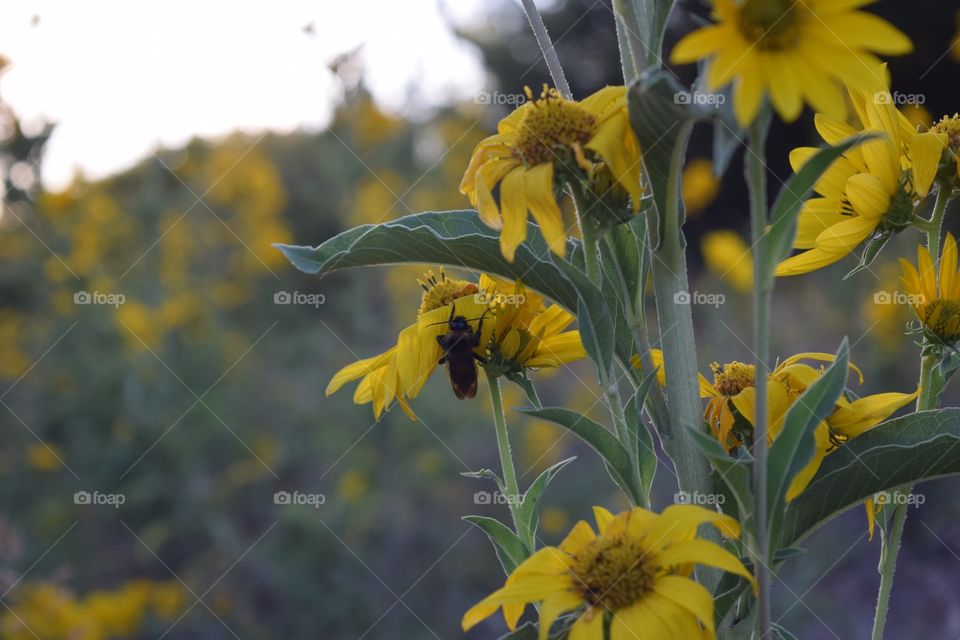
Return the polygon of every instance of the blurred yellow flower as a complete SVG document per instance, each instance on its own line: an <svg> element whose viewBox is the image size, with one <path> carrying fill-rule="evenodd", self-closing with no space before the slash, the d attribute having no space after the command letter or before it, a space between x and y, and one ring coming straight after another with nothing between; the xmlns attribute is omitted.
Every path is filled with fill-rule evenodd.
<svg viewBox="0 0 960 640"><path fill-rule="evenodd" d="M682 178L682 198L686 212L691 217L695 217L715 199L720 190L721 180L714 175L712 162L704 158L696 158L688 162L683 171Z"/></svg>
<svg viewBox="0 0 960 640"><path fill-rule="evenodd" d="M569 518L565 510L555 507L546 507L542 509L540 516L540 527L543 532L548 535L558 535L567 529L569 525Z"/></svg>
<svg viewBox="0 0 960 640"><path fill-rule="evenodd" d="M710 566L741 576L756 586L751 574L736 557L721 546L696 537L698 526L710 524L729 537L739 537L739 524L728 516L693 505L672 505L659 514L638 507L615 516L601 507L593 507L598 533L585 521L580 521L558 547L543 547L518 566L508 577L504 586L470 609L464 616L461 624L465 632L501 608L508 627L514 631L527 603L539 602L539 639L546 640L553 622L564 613L575 612L570 638L578 640L604 640L607 615L610 619L609 634L610 640L632 640L636 638L715 638L713 598L709 591L691 578L694 564Z"/></svg>
<svg viewBox="0 0 960 640"><path fill-rule="evenodd" d="M527 87L528 100L499 123L498 133L483 140L476 148L461 183L461 192L467 195L485 224L500 231L501 252L509 261L513 261L516 249L526 238L528 209L532 215L551 250L558 255L565 256L568 231L555 195L557 186L567 179L588 179L595 174L602 174L629 194L635 212L640 206L640 146L630 127L626 103L626 87L609 85L581 101L569 100L545 86L538 100ZM493 196L493 188L500 184L499 207Z"/></svg>
<svg viewBox="0 0 960 640"><path fill-rule="evenodd" d="M924 106L917 104L908 104L901 110L904 116L914 129L926 129L931 125L932 117L930 113Z"/></svg>
<svg viewBox="0 0 960 640"><path fill-rule="evenodd" d="M912 52L912 43L905 34L875 15L854 10L874 0L839 1L835 0L713 0L713 17L718 23L700 29L684 37L672 51L671 62L686 63L707 59L706 86L709 91L717 91L733 82L734 113L740 125L746 127L756 116L766 94L774 108L785 121L795 121L807 101L816 110L840 122L846 117L846 106L838 81L862 89L871 89L877 82L876 70L880 62L872 53L896 55Z"/></svg>
<svg viewBox="0 0 960 640"><path fill-rule="evenodd" d="M368 485L366 477L364 473L357 469L351 469L342 476L338 484L338 496L345 504L353 504L359 501L366 493Z"/></svg>
<svg viewBox="0 0 960 640"><path fill-rule="evenodd" d="M27 462L33 468L40 471L49 472L57 471L61 464L62 454L56 446L49 443L33 443L27 449Z"/></svg>
<svg viewBox="0 0 960 640"><path fill-rule="evenodd" d="M720 230L705 233L701 241L701 250L705 264L719 278L726 281L735 289L742 292L751 292L753 284L753 258L750 252L750 248L737 232L730 230Z"/></svg>

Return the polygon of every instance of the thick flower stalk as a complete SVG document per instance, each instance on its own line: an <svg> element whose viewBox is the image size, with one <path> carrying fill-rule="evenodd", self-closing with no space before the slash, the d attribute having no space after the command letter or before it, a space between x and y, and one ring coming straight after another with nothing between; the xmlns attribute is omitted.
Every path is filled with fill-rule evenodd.
<svg viewBox="0 0 960 640"><path fill-rule="evenodd" d="M634 212L640 207L640 151L638 142L630 127L626 104L626 87L609 86L580 101L570 100L545 86L538 99L527 89L528 100L499 123L497 133L480 142L474 151L460 188L477 210L484 223L500 232L501 251L508 261L513 261L517 247L526 239L528 210L532 215L551 250L564 257L570 229L564 221L556 193L567 183L574 182L608 199L630 203ZM620 217L620 206L594 209ZM494 189L499 184L499 204L494 196Z"/></svg>
<svg viewBox="0 0 960 640"><path fill-rule="evenodd" d="M615 516L602 507L594 507L597 532L585 521L580 521L558 547L543 547L520 565L507 578L505 585L469 610L462 619L463 630L468 630L501 608L508 627L513 630L528 603L540 602L539 639L545 640L558 616L572 611L575 619L569 637L574 640L604 640L605 617L610 616L610 640L632 640L636 638L715 638L714 603L709 591L691 578L694 565L712 566L753 581L751 574L736 557L717 544L697 538L697 528L708 523L730 538L739 537L739 524L730 517L695 506L674 505L657 514L638 507Z"/></svg>

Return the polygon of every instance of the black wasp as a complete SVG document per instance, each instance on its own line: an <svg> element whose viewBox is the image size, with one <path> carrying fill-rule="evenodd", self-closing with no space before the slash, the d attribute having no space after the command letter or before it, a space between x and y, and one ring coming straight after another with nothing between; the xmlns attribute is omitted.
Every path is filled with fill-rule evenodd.
<svg viewBox="0 0 960 640"><path fill-rule="evenodd" d="M475 353L474 349L480 345L484 316L489 309L480 316L476 331L472 327L469 320L464 316L455 314L455 304L452 304L450 317L447 322L448 332L435 338L444 352L437 364L446 364L453 391L459 399L476 397L478 382L476 363L486 364L486 358Z"/></svg>

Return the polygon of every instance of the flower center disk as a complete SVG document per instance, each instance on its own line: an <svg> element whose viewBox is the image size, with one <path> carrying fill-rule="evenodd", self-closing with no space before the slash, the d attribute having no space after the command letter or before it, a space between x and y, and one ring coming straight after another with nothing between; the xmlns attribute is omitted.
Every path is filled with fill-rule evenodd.
<svg viewBox="0 0 960 640"><path fill-rule="evenodd" d="M565 99L554 89L545 88L540 98L530 104L518 125L519 138L515 146L517 156L528 166L552 161L557 155L557 149L576 148L585 143L592 137L595 120L594 116L575 102ZM528 99L533 94L527 89Z"/></svg>
<svg viewBox="0 0 960 640"><path fill-rule="evenodd" d="M711 366L714 373L714 386L721 395L729 397L736 396L744 389L755 385L755 366L734 361L723 365L714 362Z"/></svg>
<svg viewBox="0 0 960 640"><path fill-rule="evenodd" d="M647 558L646 551L637 543L623 536L611 538L600 538L591 543L575 555L571 571L574 576L574 587L591 607L602 606L611 611L616 611L634 604L652 590L656 571Z"/></svg>
<svg viewBox="0 0 960 640"><path fill-rule="evenodd" d="M479 290L475 284L466 280L446 278L445 274L441 270L439 279L430 271L418 282L424 290L421 299L418 315L422 315L432 310L446 306L458 299L470 295L478 294Z"/></svg>
<svg viewBox="0 0 960 640"><path fill-rule="evenodd" d="M745 0L738 10L737 25L742 35L760 50L777 50L787 48L796 44L799 38L800 28L808 10L803 0Z"/></svg>

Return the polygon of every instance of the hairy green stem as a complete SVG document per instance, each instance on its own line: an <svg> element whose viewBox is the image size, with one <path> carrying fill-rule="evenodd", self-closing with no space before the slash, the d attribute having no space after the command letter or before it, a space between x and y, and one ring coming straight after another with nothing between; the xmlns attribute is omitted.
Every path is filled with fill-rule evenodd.
<svg viewBox="0 0 960 640"><path fill-rule="evenodd" d="M686 148L683 142L688 139L693 125L689 122L683 124L671 158L664 211L654 205L648 231L653 257L652 262L653 278L661 346L663 353L670 418L669 433L661 433L661 440L674 465L680 489L685 492L705 495L713 492L707 460L694 441L692 430L703 430L703 420L699 390L696 350L691 305L682 301L689 301L689 286L684 242L680 221L679 197L680 179ZM719 571L698 568L698 576L708 589L712 590L719 581ZM704 538L719 541L719 537L711 527L703 530ZM657 228L661 230L658 247Z"/></svg>
<svg viewBox="0 0 960 640"><path fill-rule="evenodd" d="M883 636L899 551L901 544L909 503L908 497L912 491L912 485L905 489L894 491L894 511L888 534L883 537L879 572L881 577L875 612L872 640L882 640ZM927 246L935 267L935 273L939 272L942 225L947 205L951 197L948 190L939 188L932 213L927 225ZM920 391L916 405L916 412L937 408L939 399L933 388L933 373L939 362L938 357L930 352L921 356L921 367L919 383Z"/></svg>
<svg viewBox="0 0 960 640"><path fill-rule="evenodd" d="M495 373L485 370L489 387L497 442L507 502L512 516L516 532L531 550L535 548L533 531L521 531L517 511L521 498L510 447L500 387L499 378Z"/></svg>
<svg viewBox="0 0 960 640"><path fill-rule="evenodd" d="M765 146L769 121L762 114L755 121L750 130L749 147L746 156L746 176L750 197L752 240L754 251L754 319L753 344L755 368L754 379L755 393L754 440L753 444L756 539L755 576L758 586L757 638L763 640L770 637L772 620L770 602L771 573L768 565L770 554L767 524L767 440L768 420L767 391L768 381L770 308L772 287L766 273L762 272L764 262L762 238L767 226L768 213L766 187Z"/></svg>
<svg viewBox="0 0 960 640"><path fill-rule="evenodd" d="M547 31L541 15L533 0L522 0L522 4L529 23L537 41L555 86L562 96L571 99L572 95L553 43Z"/></svg>

